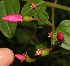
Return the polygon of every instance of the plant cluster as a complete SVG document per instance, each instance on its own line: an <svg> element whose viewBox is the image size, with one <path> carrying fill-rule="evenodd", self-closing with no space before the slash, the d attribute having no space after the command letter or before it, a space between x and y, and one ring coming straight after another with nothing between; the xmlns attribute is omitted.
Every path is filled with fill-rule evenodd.
<svg viewBox="0 0 70 66"><path fill-rule="evenodd" d="M1 32L6 38L11 40L16 43L17 47L14 47L14 50L17 49L15 52L15 58L16 58L22 62L20 63L26 62L30 62L28 63L34 62L38 59L37 58L41 57L45 57L49 56L51 52L56 49L56 48L61 47L67 50L70 50L70 35L69 37L70 33L70 20L64 20L60 23L58 27L55 27L54 17L55 13L55 8L57 8L65 10L70 11L70 7L68 7L57 4L57 0L54 1L56 2L49 2L41 0L27 0L24 6L23 5L21 10L20 8L20 4L21 5L19 1L20 0L12 0L12 3L11 0L5 0L7 1L1 0L0 3L0 30ZM48 6L51 7L52 12L51 16L52 16L51 22L48 20L50 19L48 14L47 12L47 8ZM24 0L21 1L24 2L25 2Z"/></svg>

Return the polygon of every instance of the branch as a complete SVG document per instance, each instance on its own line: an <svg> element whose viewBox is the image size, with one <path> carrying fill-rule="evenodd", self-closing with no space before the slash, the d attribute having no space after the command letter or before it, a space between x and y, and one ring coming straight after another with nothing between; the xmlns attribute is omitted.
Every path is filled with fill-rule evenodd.
<svg viewBox="0 0 70 66"><path fill-rule="evenodd" d="M65 10L70 11L70 7L65 6L61 5L55 3L54 6L56 8L57 8ZM43 1L47 6L52 7L51 5L53 4L51 2Z"/></svg>

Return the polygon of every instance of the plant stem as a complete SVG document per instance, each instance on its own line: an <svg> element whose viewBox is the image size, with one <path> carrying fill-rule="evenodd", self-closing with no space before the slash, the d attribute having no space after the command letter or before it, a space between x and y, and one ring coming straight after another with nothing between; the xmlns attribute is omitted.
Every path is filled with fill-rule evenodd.
<svg viewBox="0 0 70 66"><path fill-rule="evenodd" d="M52 33L53 33L55 28L54 23L54 3L52 3L52 27L53 25L52 29Z"/></svg>
<svg viewBox="0 0 70 66"><path fill-rule="evenodd" d="M54 7L57 8L65 10L70 11L70 7L65 6L57 4L54 4ZM43 1L47 6L52 7L51 5L52 3L51 2Z"/></svg>
<svg viewBox="0 0 70 66"><path fill-rule="evenodd" d="M51 7L52 5L52 32L51 43L52 45L53 38L52 40L54 33L55 28L54 21L54 3L52 3Z"/></svg>
<svg viewBox="0 0 70 66"><path fill-rule="evenodd" d="M55 5L57 2L57 0L55 0Z"/></svg>

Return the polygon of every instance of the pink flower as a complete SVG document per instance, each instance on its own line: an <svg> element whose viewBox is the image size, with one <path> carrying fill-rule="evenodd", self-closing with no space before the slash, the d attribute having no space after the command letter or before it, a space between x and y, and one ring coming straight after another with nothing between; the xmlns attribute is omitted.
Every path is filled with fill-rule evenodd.
<svg viewBox="0 0 70 66"><path fill-rule="evenodd" d="M15 54L15 57L21 61L24 61L25 60L25 56L20 54Z"/></svg>
<svg viewBox="0 0 70 66"><path fill-rule="evenodd" d="M22 23L22 16L18 14L12 14L2 17L2 19L7 21L10 22L20 22L21 21Z"/></svg>

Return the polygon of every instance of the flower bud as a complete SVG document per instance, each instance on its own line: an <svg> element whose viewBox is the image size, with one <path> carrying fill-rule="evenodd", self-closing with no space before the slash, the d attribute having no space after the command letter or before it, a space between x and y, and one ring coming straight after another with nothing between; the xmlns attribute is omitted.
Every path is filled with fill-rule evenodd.
<svg viewBox="0 0 70 66"><path fill-rule="evenodd" d="M58 42L62 42L64 39L64 34L62 32L58 32L57 36L56 37Z"/></svg>
<svg viewBox="0 0 70 66"><path fill-rule="evenodd" d="M25 59L25 56L20 54L15 54L15 57L21 61L22 63Z"/></svg>
<svg viewBox="0 0 70 66"><path fill-rule="evenodd" d="M2 17L2 19L7 21L10 22L20 22L21 21L22 23L22 16L18 14L9 14L9 15Z"/></svg>
<svg viewBox="0 0 70 66"><path fill-rule="evenodd" d="M32 1L31 6L32 8L36 8L36 4L33 2Z"/></svg>

